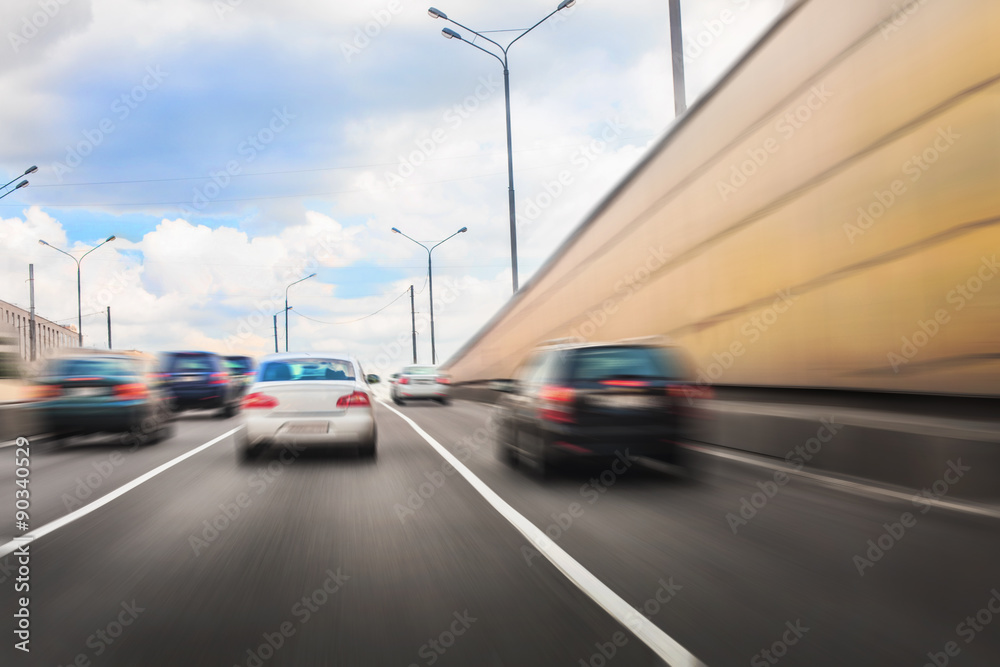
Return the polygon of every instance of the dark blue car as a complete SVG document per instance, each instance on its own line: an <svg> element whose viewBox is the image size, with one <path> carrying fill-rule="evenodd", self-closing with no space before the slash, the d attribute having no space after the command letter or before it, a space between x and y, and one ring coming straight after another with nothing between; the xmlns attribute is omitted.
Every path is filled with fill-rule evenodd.
<svg viewBox="0 0 1000 667"><path fill-rule="evenodd" d="M161 371L158 378L171 396L172 406L176 411L191 410L218 410L218 417L227 418L235 414L239 405L239 388L237 383L231 376L222 356L211 352L193 351L169 352L161 355Z"/></svg>

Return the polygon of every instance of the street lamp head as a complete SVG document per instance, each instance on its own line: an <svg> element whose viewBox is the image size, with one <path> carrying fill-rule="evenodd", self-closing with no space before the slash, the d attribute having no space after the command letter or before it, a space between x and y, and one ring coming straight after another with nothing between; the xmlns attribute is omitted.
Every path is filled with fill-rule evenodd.
<svg viewBox="0 0 1000 667"><path fill-rule="evenodd" d="M45 241L40 239L38 242L39 244L47 246L50 245Z"/></svg>
<svg viewBox="0 0 1000 667"><path fill-rule="evenodd" d="M459 230L459 233L462 233L467 232L467 227L464 227Z"/></svg>
<svg viewBox="0 0 1000 667"><path fill-rule="evenodd" d="M445 28L441 31L444 37L450 39L456 38L462 40L461 35L455 31L449 28Z"/></svg>
<svg viewBox="0 0 1000 667"><path fill-rule="evenodd" d="M391 228L392 232L399 234L401 233L399 229L394 227Z"/></svg>
<svg viewBox="0 0 1000 667"><path fill-rule="evenodd" d="M306 279L308 279L314 277L318 274L317 273L313 273L306 277Z"/></svg>
<svg viewBox="0 0 1000 667"><path fill-rule="evenodd" d="M30 166L24 173L24 175L30 174L35 172L39 169L38 168L37 166Z"/></svg>
<svg viewBox="0 0 1000 667"><path fill-rule="evenodd" d="M562 0L559 4L556 11L559 11L563 9L572 7L575 4L576 0Z"/></svg>
<svg viewBox="0 0 1000 667"><path fill-rule="evenodd" d="M439 18L447 20L447 15L443 12L431 6L428 10L428 14L433 18Z"/></svg>
<svg viewBox="0 0 1000 667"><path fill-rule="evenodd" d="M114 235L110 235L105 241L105 243L110 242L116 240L116 236Z"/></svg>
<svg viewBox="0 0 1000 667"><path fill-rule="evenodd" d="M30 181L26 180L22 180L21 182L16 185L14 189L19 189L24 187L28 185Z"/></svg>

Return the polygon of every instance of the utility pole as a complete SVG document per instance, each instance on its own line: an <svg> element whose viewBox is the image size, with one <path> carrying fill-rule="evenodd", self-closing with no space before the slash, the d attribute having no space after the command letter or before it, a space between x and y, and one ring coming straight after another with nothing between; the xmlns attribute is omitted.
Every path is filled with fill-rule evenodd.
<svg viewBox="0 0 1000 667"><path fill-rule="evenodd" d="M417 346L416 339L415 316L414 288L412 284L409 289L411 298L411 317L412 345L413 365L417 364Z"/></svg>
<svg viewBox="0 0 1000 667"><path fill-rule="evenodd" d="M111 317L110 306L107 306L107 320L108 342L108 346L109 350L113 349L112 346L112 338Z"/></svg>
<svg viewBox="0 0 1000 667"><path fill-rule="evenodd" d="M34 287L34 281L33 264L29 264L29 288L30 310L29 338L30 342L30 361L33 362L36 360L36 320L35 310Z"/></svg>
<svg viewBox="0 0 1000 667"><path fill-rule="evenodd" d="M670 37L672 57L673 89L675 112L675 116L681 116L686 110L686 101L683 46L680 0L668 0L670 28Z"/></svg>
<svg viewBox="0 0 1000 667"><path fill-rule="evenodd" d="M274 332L274 337L275 353L279 353L278 344L277 319L277 313L273 314Z"/></svg>

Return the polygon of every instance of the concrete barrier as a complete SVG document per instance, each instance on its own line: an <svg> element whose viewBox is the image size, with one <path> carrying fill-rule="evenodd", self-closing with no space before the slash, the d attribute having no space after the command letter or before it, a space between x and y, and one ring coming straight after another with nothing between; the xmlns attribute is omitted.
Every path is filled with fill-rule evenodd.
<svg viewBox="0 0 1000 667"><path fill-rule="evenodd" d="M34 412L24 403L0 403L0 442L7 442L21 436L33 436L40 432L40 428Z"/></svg>

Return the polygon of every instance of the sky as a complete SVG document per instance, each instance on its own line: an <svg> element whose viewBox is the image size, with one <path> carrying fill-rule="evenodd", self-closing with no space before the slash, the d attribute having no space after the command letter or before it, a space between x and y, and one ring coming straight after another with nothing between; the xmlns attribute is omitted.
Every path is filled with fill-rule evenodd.
<svg viewBox="0 0 1000 667"><path fill-rule="evenodd" d="M456 351L512 296L503 71L499 61L459 40L442 38L445 26L489 49L489 43L454 24L428 16L427 5L407 0L361 0L350 3L248 0L5 0L0 8L0 181L16 180L31 164L30 185L0 199L0 299L28 307L28 264L34 264L37 314L64 324L76 323L76 262L38 243L39 239L78 258L113 234L117 238L89 254L81 264L84 346L106 347L106 308L111 308L115 348L152 351L194 349L259 356L273 351L276 313L280 348L285 349L284 298L289 297L288 342L291 351L352 351L376 371L391 373L412 360L409 287L414 286L420 363L430 363L427 251L392 228L429 247L448 238L433 254L435 344L439 363ZM581 0L547 19L510 49L509 59L519 275L522 286L612 188L627 175L674 122L667 1L663 0ZM682 0L688 103L695 101L757 40L780 13L784 0ZM433 0L449 18L504 44L555 9L557 0Z"/></svg>

